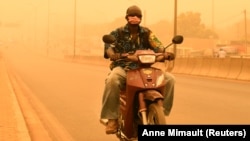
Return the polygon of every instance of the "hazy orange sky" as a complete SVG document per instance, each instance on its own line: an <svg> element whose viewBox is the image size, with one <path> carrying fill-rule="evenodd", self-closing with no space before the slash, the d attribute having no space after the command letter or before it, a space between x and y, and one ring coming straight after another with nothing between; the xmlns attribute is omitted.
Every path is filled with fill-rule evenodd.
<svg viewBox="0 0 250 141"><path fill-rule="evenodd" d="M146 22L150 24L158 20L166 19L171 20L173 19L174 11L174 0L107 0L98 2L98 6L96 5L96 1L95 0L88 2L89 7L86 6L86 10L94 7L98 9L97 12L91 11L91 12L95 18L89 17L86 13L84 17L90 22L100 21L105 20L111 20L116 17L124 16L126 8L132 4L136 4L140 6L145 13L146 10ZM190 11L202 13L201 14L202 21L207 24L212 24L212 21L214 21L214 24L218 24L238 20L245 17L243 15L243 11L245 8L250 16L250 0L177 0L178 8L178 13Z"/></svg>
<svg viewBox="0 0 250 141"><path fill-rule="evenodd" d="M141 9L147 13L143 15L146 17L146 24L151 24L156 22L160 20L173 20L174 6L174 0L75 0L77 4L77 18L85 23L109 22L117 18L124 16L126 10L128 6L135 4L141 7ZM247 13L247 17L250 17L250 0L177 0L178 4L178 14L184 12L191 11L201 13L202 22L209 26L213 24L217 26L222 26L227 23L231 23L245 18L243 12L246 8ZM48 1L50 4L50 15L65 15L65 17L73 17L74 5L74 0L28 0L24 1L18 0L11 0L5 1L1 0L0 5L0 20L9 19L13 20L23 18L20 14L25 15L34 13L35 6L39 14L40 13L48 13Z"/></svg>

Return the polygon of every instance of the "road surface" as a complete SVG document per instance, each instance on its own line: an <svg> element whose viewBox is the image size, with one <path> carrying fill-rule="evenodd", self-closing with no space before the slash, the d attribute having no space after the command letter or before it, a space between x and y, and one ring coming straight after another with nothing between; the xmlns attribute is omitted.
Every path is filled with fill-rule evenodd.
<svg viewBox="0 0 250 141"><path fill-rule="evenodd" d="M76 141L81 141L85 140L92 141L103 140L116 141L117 137L110 135L106 135L104 131L105 128L99 122L99 117L101 105L101 100L105 77L109 71L108 66L100 66L88 64L82 64L52 59L26 50L14 49L9 48L5 52L6 61L13 71L15 71L22 80L32 92L32 93L42 104L59 122ZM250 124L250 88L249 90L250 82L228 80L196 77L194 76L176 75L175 99L173 108L169 117L166 117L168 124Z"/></svg>

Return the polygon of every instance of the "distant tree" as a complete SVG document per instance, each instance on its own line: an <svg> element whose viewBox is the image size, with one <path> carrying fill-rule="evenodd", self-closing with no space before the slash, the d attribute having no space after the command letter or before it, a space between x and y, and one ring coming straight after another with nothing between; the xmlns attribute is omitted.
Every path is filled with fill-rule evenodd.
<svg viewBox="0 0 250 141"><path fill-rule="evenodd" d="M159 21L153 24L147 25L145 26L149 28L150 28L151 31L155 33L154 34L162 41L162 43L166 44L169 43L169 42L173 36L173 26L172 22L166 21L167 20L163 20Z"/></svg>
<svg viewBox="0 0 250 141"><path fill-rule="evenodd" d="M200 13L188 12L184 13L181 13L177 18L177 30L178 34L181 34L186 37L201 38L209 38L213 37L214 38L218 38L218 36L215 32L210 29L207 29L205 25L202 22L200 17Z"/></svg>

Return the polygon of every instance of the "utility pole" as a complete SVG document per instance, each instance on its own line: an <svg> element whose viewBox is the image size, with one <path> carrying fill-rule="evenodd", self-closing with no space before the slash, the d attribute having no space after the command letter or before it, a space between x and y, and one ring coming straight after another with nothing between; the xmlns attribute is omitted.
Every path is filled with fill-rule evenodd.
<svg viewBox="0 0 250 141"><path fill-rule="evenodd" d="M245 44L246 50L246 54L248 54L248 50L247 37L247 20L246 16L247 18L246 13L246 8L244 11L244 17L245 31Z"/></svg>
<svg viewBox="0 0 250 141"><path fill-rule="evenodd" d="M34 5L34 44L33 48L35 48L37 44L36 41L37 43L36 39L37 41L37 5Z"/></svg>
<svg viewBox="0 0 250 141"><path fill-rule="evenodd" d="M47 57L49 55L49 51L50 47L49 49L50 45L49 46L50 42L50 0L48 0L48 13L47 17L48 15L47 24L47 48L46 53L47 51Z"/></svg>
<svg viewBox="0 0 250 141"><path fill-rule="evenodd" d="M74 31L73 35L74 33L73 37L74 35L73 44L73 58L75 58L76 52L76 0L74 0Z"/></svg>
<svg viewBox="0 0 250 141"><path fill-rule="evenodd" d="M214 0L212 0L212 30L214 33Z"/></svg>
<svg viewBox="0 0 250 141"><path fill-rule="evenodd" d="M177 0L175 0L174 5L174 36L178 35L177 34ZM176 44L174 44L174 52L176 55L177 50L176 52Z"/></svg>
<svg viewBox="0 0 250 141"><path fill-rule="evenodd" d="M176 36L177 34L177 0L174 0L174 27L173 36ZM173 44L173 52L175 55L175 57L177 57L177 53L176 44ZM173 67L174 69L175 64L175 60L173 60L173 63L171 68L168 68L169 71L172 71Z"/></svg>

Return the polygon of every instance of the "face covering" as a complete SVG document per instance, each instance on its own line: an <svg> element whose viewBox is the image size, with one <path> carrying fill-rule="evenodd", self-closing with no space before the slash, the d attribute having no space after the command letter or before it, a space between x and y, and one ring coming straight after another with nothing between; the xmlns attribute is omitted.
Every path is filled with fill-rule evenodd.
<svg viewBox="0 0 250 141"><path fill-rule="evenodd" d="M136 16L128 16L128 22L131 24L140 24L141 20L141 19Z"/></svg>

